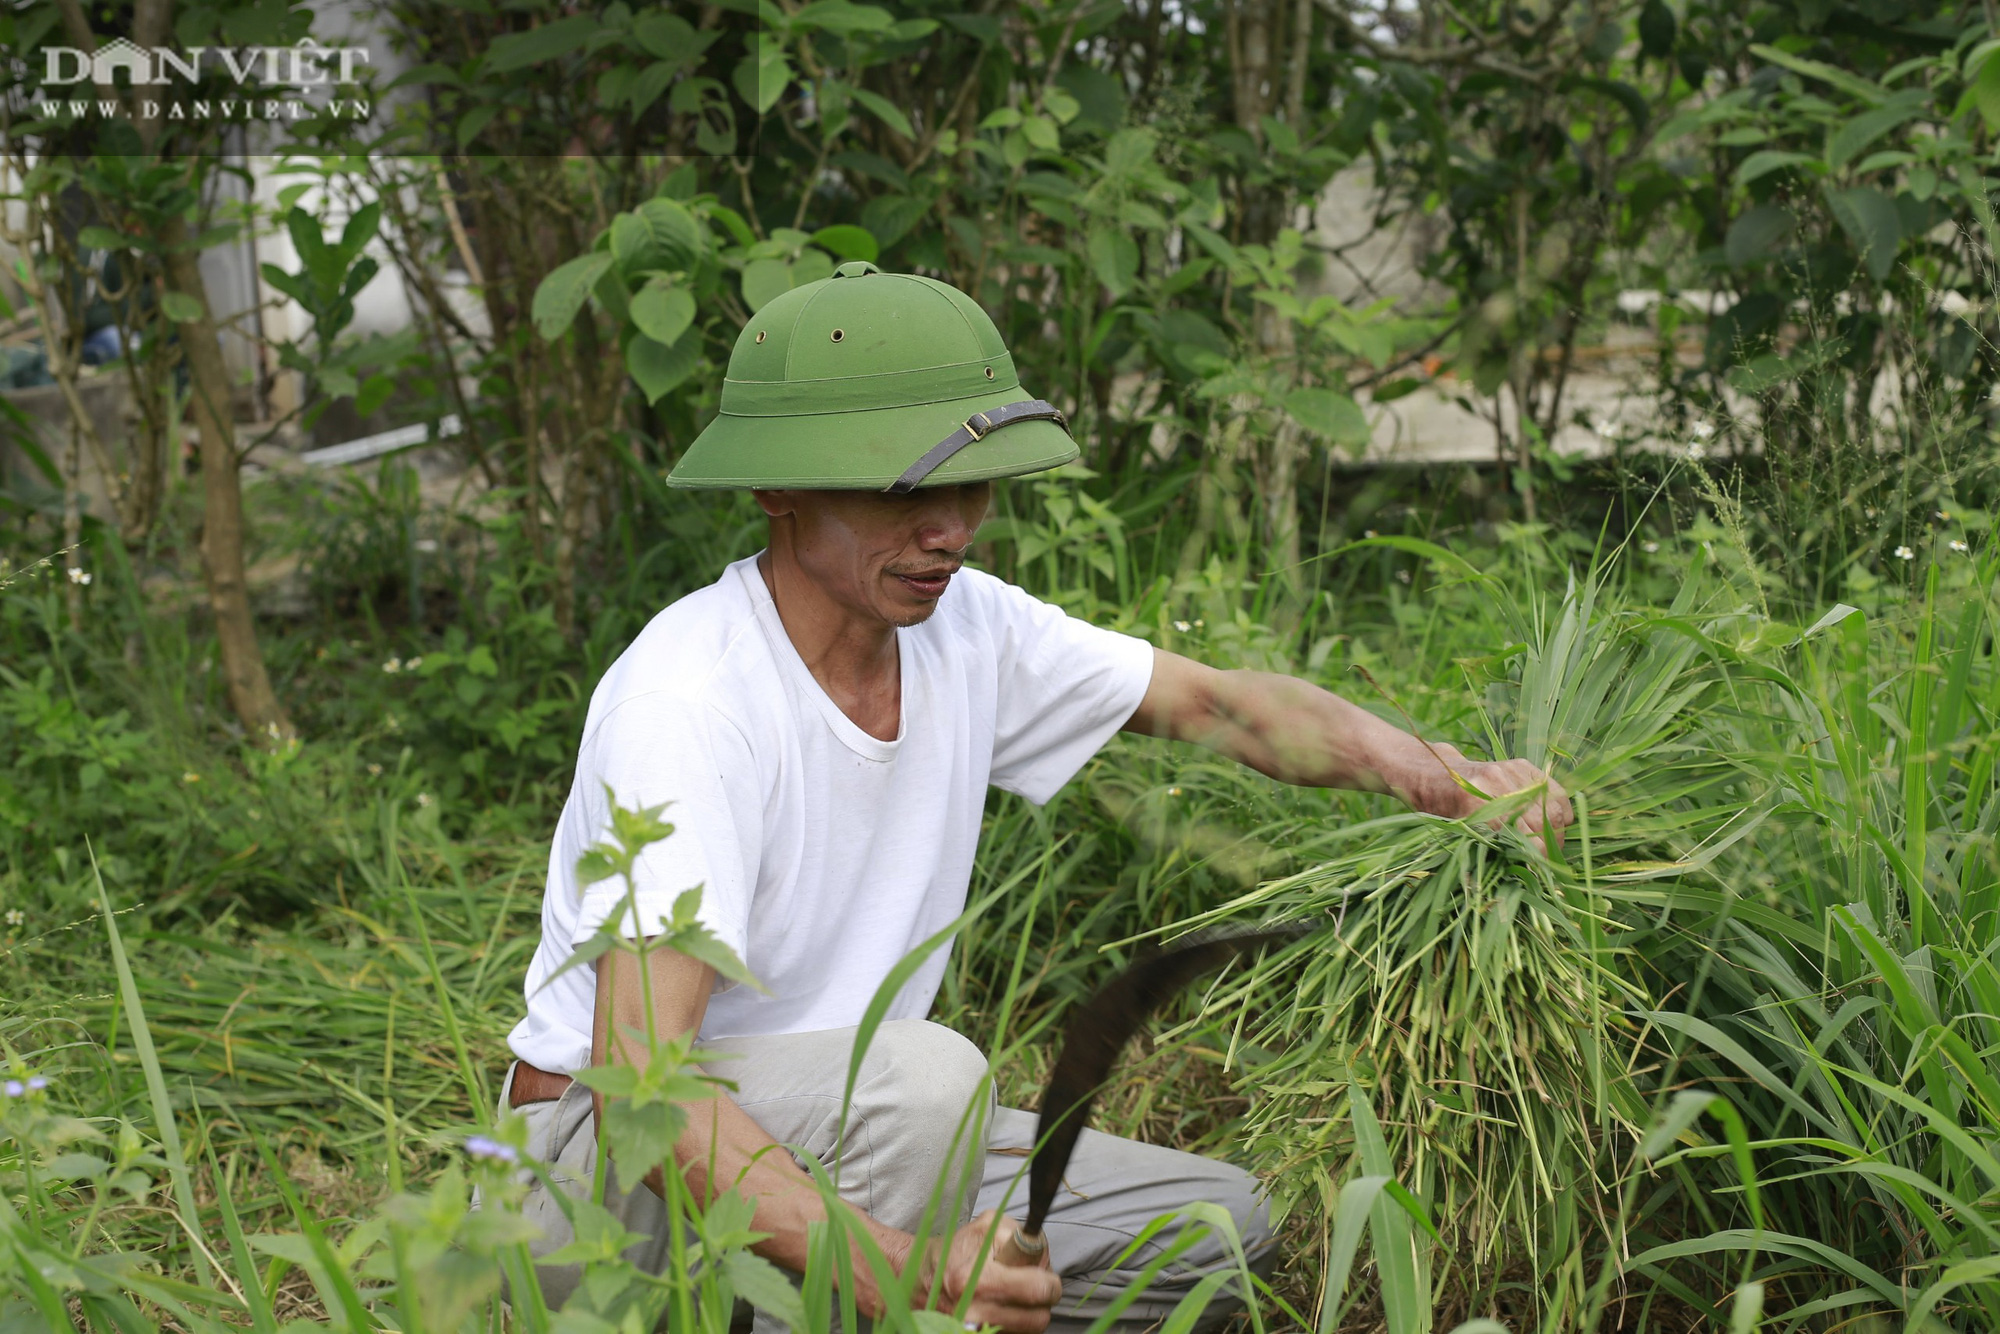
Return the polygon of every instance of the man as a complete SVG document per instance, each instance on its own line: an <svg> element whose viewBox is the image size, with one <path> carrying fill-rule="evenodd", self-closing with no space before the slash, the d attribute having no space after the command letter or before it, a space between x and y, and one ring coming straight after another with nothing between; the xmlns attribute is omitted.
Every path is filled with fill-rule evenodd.
<svg viewBox="0 0 2000 1334"><path fill-rule="evenodd" d="M988 508L992 479L1054 468L1078 456L1058 411L1024 393L993 323L968 296L935 281L852 263L761 308L735 344L718 415L672 473L677 486L751 488L769 521L768 548L661 612L605 675L589 706L575 780L552 850L541 944L528 973L528 1015L509 1040L518 1058L503 1096L528 1118L531 1151L586 1190L596 1145L590 1095L567 1076L611 1057L641 1061L624 1034L645 1028L639 966L621 951L555 977L571 950L621 909L621 884L577 885L576 860L608 827L607 785L625 807L667 802L676 831L637 865L634 936L654 930L681 890L702 886L701 918L769 990L720 986L711 968L667 949L646 955L657 1031L694 1032L736 1092L697 1109L676 1154L697 1191L739 1189L754 1202L762 1255L799 1272L822 1200L781 1142L839 1168L842 1196L897 1266L922 1262L947 1310L966 1293L981 1242L1014 1226L997 1215L1034 1136L1031 1114L997 1109L984 1145L955 1167L952 1142L985 1080L985 1058L965 1039L924 1019L946 965L940 950L904 985L866 1054L851 1109L840 1106L856 1024L893 964L963 911L988 784L1045 802L1118 730L1196 742L1287 782L1393 793L1416 808L1458 817L1478 806L1458 780L1497 795L1547 781L1525 762L1480 763L1423 743L1316 686L1274 674L1219 671L1074 619L961 561ZM1031 1334L1051 1324L1081 1330L1174 1235L1164 1231L1133 1259L1119 1258L1150 1219L1196 1199L1225 1205L1252 1257L1268 1257L1271 1231L1247 1172L1190 1155L1086 1131L1046 1229L1050 1251L1041 1268L986 1263L970 1290L969 1319ZM1212 1235L1184 1253L1125 1315L1138 1325L1155 1323L1228 1254ZM917 1256L913 1235L939 1182L961 1172L979 1218L954 1217L941 1255ZM1571 812L1552 781L1521 827L1558 837ZM641 1184L616 1198L632 1231L658 1232L660 1202ZM567 1239L561 1215L542 1194L529 1207L551 1234L543 1253ZM865 1269L854 1276L859 1310L874 1315L882 1301ZM543 1289L560 1301L578 1277L548 1266Z"/></svg>

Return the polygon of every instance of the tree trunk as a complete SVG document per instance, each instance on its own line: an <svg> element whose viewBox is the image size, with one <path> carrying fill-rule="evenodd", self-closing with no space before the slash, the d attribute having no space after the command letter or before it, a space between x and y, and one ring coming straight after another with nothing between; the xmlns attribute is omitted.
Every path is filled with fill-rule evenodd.
<svg viewBox="0 0 2000 1334"><path fill-rule="evenodd" d="M64 504L63 537L64 550L68 553L64 589L66 613L72 631L81 629L81 588L78 577L68 575L68 570L84 565L81 553L82 467L81 419L73 416L64 453Z"/></svg>
<svg viewBox="0 0 2000 1334"><path fill-rule="evenodd" d="M177 218L162 230L169 288L193 298L201 308L200 318L181 324L180 335L192 385L192 403L200 442L204 498L201 552L223 670L232 708L248 734L262 744L280 743L297 735L272 688L260 648L249 602L243 552L244 528L238 458L236 454L230 386L196 253L187 248L186 226Z"/></svg>

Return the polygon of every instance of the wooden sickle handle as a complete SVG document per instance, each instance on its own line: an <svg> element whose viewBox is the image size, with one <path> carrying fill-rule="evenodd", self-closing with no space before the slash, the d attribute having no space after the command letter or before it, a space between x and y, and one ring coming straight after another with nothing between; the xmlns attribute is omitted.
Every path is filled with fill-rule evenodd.
<svg viewBox="0 0 2000 1334"><path fill-rule="evenodd" d="M1046 1239L1041 1233L1028 1233L1024 1228L1017 1226L1003 1237L995 1247L994 1256L998 1263L1014 1267L1035 1266L1040 1264L1046 1252Z"/></svg>

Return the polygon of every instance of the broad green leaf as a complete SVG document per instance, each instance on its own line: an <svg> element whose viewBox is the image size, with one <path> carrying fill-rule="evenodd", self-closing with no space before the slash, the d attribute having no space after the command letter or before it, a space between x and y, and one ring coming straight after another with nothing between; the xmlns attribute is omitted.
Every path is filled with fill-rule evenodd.
<svg viewBox="0 0 2000 1334"><path fill-rule="evenodd" d="M627 347L626 360L628 370L651 405L686 380L697 365L701 339L698 331L690 328L672 345L666 345L642 334L635 336Z"/></svg>
<svg viewBox="0 0 2000 1334"><path fill-rule="evenodd" d="M1637 23L1642 53L1649 58L1663 60L1672 54L1677 38L1677 21L1671 8L1662 0L1647 0L1640 12Z"/></svg>
<svg viewBox="0 0 2000 1334"><path fill-rule="evenodd" d="M1824 63L1795 55L1770 45L1752 44L1749 49L1754 55L1805 76L1822 81L1878 106L1889 100L1890 93L1881 86L1852 73Z"/></svg>
<svg viewBox="0 0 2000 1334"><path fill-rule="evenodd" d="M454 138L459 149L464 150L499 113L503 109L498 102L487 102L473 108L460 118L454 130Z"/></svg>
<svg viewBox="0 0 2000 1334"><path fill-rule="evenodd" d="M1077 99L1068 93L1058 88L1051 88L1043 95L1042 104L1046 112L1060 125L1067 125L1081 112L1081 105Z"/></svg>
<svg viewBox="0 0 2000 1334"><path fill-rule="evenodd" d="M1086 245L1093 270L1101 283L1116 297L1122 298L1132 287L1136 279L1140 258L1137 244L1129 234L1111 227L1102 227L1092 232Z"/></svg>
<svg viewBox="0 0 2000 1334"><path fill-rule="evenodd" d="M1766 149L1752 153L1739 165L1735 178L1737 185L1743 186L1775 171L1794 166L1819 162L1811 155L1799 152Z"/></svg>
<svg viewBox="0 0 2000 1334"><path fill-rule="evenodd" d="M697 39L696 30L684 19L677 15L656 9L640 16L633 22L633 36L645 51L657 58L669 60L684 60L694 47Z"/></svg>
<svg viewBox="0 0 2000 1334"><path fill-rule="evenodd" d="M738 93L762 115L773 107L793 80L794 72L780 45L767 36L759 36L758 50L752 55L746 55L737 67L733 79Z"/></svg>
<svg viewBox="0 0 2000 1334"><path fill-rule="evenodd" d="M1973 88L1974 99L1982 119L1990 132L2000 130L2000 51L1988 56L1979 69Z"/></svg>
<svg viewBox="0 0 2000 1334"><path fill-rule="evenodd" d="M1828 203L1838 221L1862 256L1864 265L1871 276L1878 281L1885 279L1893 266L1901 239L1901 220L1893 201L1878 189L1864 186L1826 192Z"/></svg>
<svg viewBox="0 0 2000 1334"><path fill-rule="evenodd" d="M545 1257L538 1257L538 1263L582 1265L597 1262L608 1267L619 1262L624 1251L645 1238L640 1234L627 1231L614 1213L586 1197L573 1200L571 1213L572 1241ZM606 1324L605 1330L616 1328Z"/></svg>
<svg viewBox="0 0 2000 1334"><path fill-rule="evenodd" d="M808 1328L803 1300L793 1282L771 1262L747 1250L730 1249L723 1254L722 1270L737 1294L760 1311L772 1316L784 1327L796 1330Z"/></svg>
<svg viewBox="0 0 2000 1334"><path fill-rule="evenodd" d="M898 134L907 139L915 139L915 132L906 115L892 103L882 96L859 87L850 86L848 92L853 99Z"/></svg>
<svg viewBox="0 0 2000 1334"><path fill-rule="evenodd" d="M879 248L876 238L864 228L847 223L823 228L812 235L812 242L844 260L874 261L878 258Z"/></svg>
<svg viewBox="0 0 2000 1334"><path fill-rule="evenodd" d="M979 124L980 129L1004 129L1018 127L1023 119L1021 111L1013 107L1000 107L989 113Z"/></svg>
<svg viewBox="0 0 2000 1334"><path fill-rule="evenodd" d="M925 215L931 207L930 200L901 194L888 194L871 200L862 207L861 223L875 238L879 245L885 249L903 238Z"/></svg>
<svg viewBox="0 0 2000 1334"><path fill-rule="evenodd" d="M630 301L630 318L642 334L660 344L671 347L694 321L697 303L690 291L665 279L653 278Z"/></svg>
<svg viewBox="0 0 2000 1334"><path fill-rule="evenodd" d="M833 260L825 251L812 247L806 247L791 264L791 280L793 286L803 286L831 276L834 268Z"/></svg>
<svg viewBox="0 0 2000 1334"><path fill-rule="evenodd" d="M1765 258L1792 230L1794 220L1788 210L1780 206L1766 204L1747 210L1732 223L1726 235L1724 250L1728 263L1733 267L1741 267Z"/></svg>
<svg viewBox="0 0 2000 1334"><path fill-rule="evenodd" d="M583 46L600 27L600 21L595 14L575 14L534 28L526 32L510 34L495 39L487 49L484 70L488 73L499 73L519 69L574 51Z"/></svg>
<svg viewBox="0 0 2000 1334"><path fill-rule="evenodd" d="M1323 387L1308 387L1294 390L1285 397L1285 411L1304 428L1337 444L1353 448L1365 446L1370 438L1370 428L1363 411L1352 397L1335 389Z"/></svg>
<svg viewBox="0 0 2000 1334"><path fill-rule="evenodd" d="M188 323L200 320L203 316L204 309L199 299L183 292L168 290L161 295L161 307L167 317L177 323Z"/></svg>
<svg viewBox="0 0 2000 1334"><path fill-rule="evenodd" d="M793 26L814 27L836 33L878 32L891 28L895 22L895 17L886 10L870 5L859 5L846 0L815 0L800 9L791 19Z"/></svg>
<svg viewBox="0 0 2000 1334"><path fill-rule="evenodd" d="M1127 128L1116 132L1107 144L1105 154L1107 174L1114 176L1128 175L1149 164L1153 157L1157 142L1156 134L1149 129Z"/></svg>
<svg viewBox="0 0 2000 1334"><path fill-rule="evenodd" d="M81 228L77 234L77 240L83 245L92 249L112 251L133 248L133 239L106 227L93 225Z"/></svg>
<svg viewBox="0 0 2000 1334"><path fill-rule="evenodd" d="M356 392L353 405L356 413L364 418L374 413L387 401L395 386L394 377L384 373L377 373L362 381Z"/></svg>
<svg viewBox="0 0 2000 1334"><path fill-rule="evenodd" d="M553 341L567 331L588 298L591 288L613 263L613 255L603 251L594 251L567 262L547 275L538 286L532 304L532 316L539 334L546 341Z"/></svg>
<svg viewBox="0 0 2000 1334"><path fill-rule="evenodd" d="M1918 92L1914 99L1907 95L1900 95L1891 103L1856 116L1834 132L1829 141L1827 158L1828 164L1837 170L1853 160L1867 147L1884 134L1922 113L1924 93Z"/></svg>
<svg viewBox="0 0 2000 1334"><path fill-rule="evenodd" d="M670 108L675 112L692 118L696 128L696 146L703 154L724 155L736 150L736 123L734 106L721 82L712 77L682 78L674 84L669 99Z"/></svg>
<svg viewBox="0 0 2000 1334"><path fill-rule="evenodd" d="M1045 152L1056 152L1060 146L1060 136L1056 124L1050 117L1042 115L1031 115L1024 118L1021 128L1023 134L1033 146Z"/></svg>
<svg viewBox="0 0 2000 1334"><path fill-rule="evenodd" d="M753 313L776 297L794 286L791 263L779 259L767 258L753 261L745 267L740 281L743 299Z"/></svg>
<svg viewBox="0 0 2000 1334"><path fill-rule="evenodd" d="M679 68L679 62L664 59L653 62L628 80L621 96L615 94L601 99L614 105L623 100L634 117L641 115L666 91ZM608 73L613 74L628 72L629 67L622 66Z"/></svg>
<svg viewBox="0 0 2000 1334"><path fill-rule="evenodd" d="M614 218L610 231L611 252L625 274L632 277L649 270L685 271L695 267L706 247L700 224L684 206L673 199L653 198Z"/></svg>
<svg viewBox="0 0 2000 1334"><path fill-rule="evenodd" d="M1906 150L1890 149L1873 152L1856 164L1854 170L1857 175L1866 175L1886 169L1908 166L1918 161L1916 155ZM1926 169L1921 168L1909 174L1908 184L1911 197L1921 200L1928 199L1935 187L1935 175ZM1928 177L1929 185L1921 184Z"/></svg>

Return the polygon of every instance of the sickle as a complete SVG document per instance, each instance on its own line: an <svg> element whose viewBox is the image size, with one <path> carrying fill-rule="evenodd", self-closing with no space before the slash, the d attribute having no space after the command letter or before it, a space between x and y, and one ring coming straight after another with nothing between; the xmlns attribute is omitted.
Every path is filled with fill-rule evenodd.
<svg viewBox="0 0 2000 1334"><path fill-rule="evenodd" d="M1314 928L1306 923L1234 933L1203 932L1175 948L1146 954L1108 982L1070 1017L1060 1053L1043 1096L1029 1169L1029 1206L1025 1224L1003 1236L994 1255L1004 1265L1037 1265L1046 1249L1043 1225L1098 1091L1106 1082L1119 1053L1152 1012L1189 981L1231 959L1265 945L1293 941Z"/></svg>

